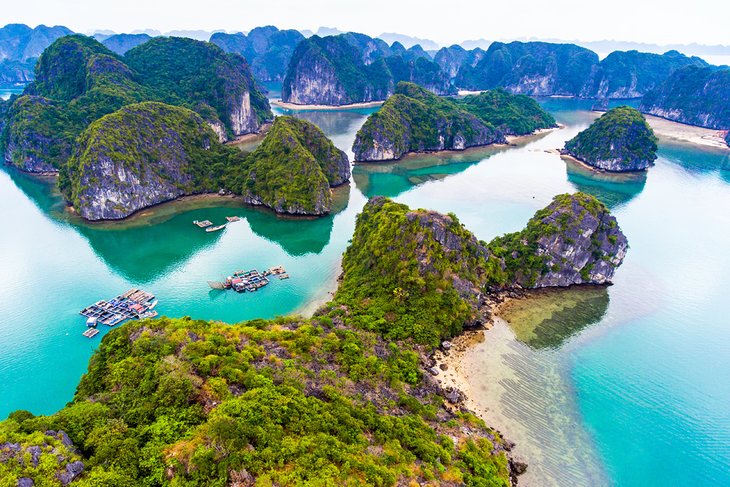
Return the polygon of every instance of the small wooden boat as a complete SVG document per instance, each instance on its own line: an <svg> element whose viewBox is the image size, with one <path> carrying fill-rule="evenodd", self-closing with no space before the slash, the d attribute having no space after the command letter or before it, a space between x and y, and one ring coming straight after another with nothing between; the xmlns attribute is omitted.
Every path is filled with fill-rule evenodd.
<svg viewBox="0 0 730 487"><path fill-rule="evenodd" d="M86 326L89 328L96 328L98 323L98 318L96 317L89 317L86 322Z"/></svg>
<svg viewBox="0 0 730 487"><path fill-rule="evenodd" d="M208 281L208 285L213 289L220 290L224 290L227 288L226 287L225 283L217 281Z"/></svg>
<svg viewBox="0 0 730 487"><path fill-rule="evenodd" d="M232 216L230 217L226 217L226 220L229 222L236 222L240 220L240 217L236 216Z"/></svg>
<svg viewBox="0 0 730 487"><path fill-rule="evenodd" d="M210 227L212 224L212 222L208 220L204 220L200 221L201 220L196 220L192 222L198 227L203 228Z"/></svg>
<svg viewBox="0 0 730 487"><path fill-rule="evenodd" d="M205 229L207 233L208 232L213 232L218 231L224 228L225 228L226 224L221 224L223 225L214 226L210 226Z"/></svg>

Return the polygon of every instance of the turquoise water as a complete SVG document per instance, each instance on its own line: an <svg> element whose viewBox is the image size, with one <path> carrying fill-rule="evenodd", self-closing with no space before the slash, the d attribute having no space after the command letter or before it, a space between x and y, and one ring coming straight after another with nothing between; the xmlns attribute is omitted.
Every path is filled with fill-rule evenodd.
<svg viewBox="0 0 730 487"><path fill-rule="evenodd" d="M4 215L0 244L0 344L0 418L18 408L49 414L66 404L100 337L90 340L80 336L85 327L78 311L86 305L137 285L158 295L160 313L232 322L308 310L334 289L341 256L352 233L355 216L370 195L385 194L409 205L453 212L482 239L518 229L557 193L581 190L597 195L613 209L632 246L611 288L583 324L567 318L572 333L549 347L533 347L520 341L507 329L495 329L480 352L492 368L475 369L474 375L490 379L483 400L499 396L495 411L508 436L518 437L518 449L544 481L526 485L730 485L730 345L729 312L730 259L727 243L730 232L730 163L727 153L661 141L658 164L643 176L598 176L562 161L553 151L591 122L590 102L541 100L566 128L531 138L512 148L487 148L459 154L411 157L398 164L356 166L351 186L337 191L338 209L332 216L313 220L294 220L216 200L204 205L178 204L158 207L126 224L88 226L68 217L51 184L7 169L0 172L0 213ZM282 263L293 277L287 281L276 281L256 294L211 292L206 283L240 268L262 268ZM337 145L349 152L354 135L371 110L294 113L319 124ZM191 225L192 220L206 218L218 223L233 213L243 218L220 233L208 234Z"/></svg>
<svg viewBox="0 0 730 487"><path fill-rule="evenodd" d="M0 100L4 100L8 99L11 95L15 94L19 94L23 92L23 87L11 86L12 87L4 86L0 86Z"/></svg>

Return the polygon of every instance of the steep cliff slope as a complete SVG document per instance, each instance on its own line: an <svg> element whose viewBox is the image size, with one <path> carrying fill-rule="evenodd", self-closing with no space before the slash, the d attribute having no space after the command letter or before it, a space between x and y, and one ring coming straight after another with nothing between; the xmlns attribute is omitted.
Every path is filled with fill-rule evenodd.
<svg viewBox="0 0 730 487"><path fill-rule="evenodd" d="M139 73L142 83L158 92L166 103L183 104L197 111L216 127L221 139L258 131L261 125L272 118L268 101L258 89L244 58L235 54L228 54L213 44L185 38L160 38L151 40L129 51L123 59ZM221 133L221 128L225 128L225 133Z"/></svg>
<svg viewBox="0 0 730 487"><path fill-rule="evenodd" d="M628 247L627 240L606 207L592 196L578 193L558 195L549 206L537 212L522 231L496 238L488 244L477 240L452 214L444 215L424 210L415 210L381 197L372 198L359 216L353 240L343 259L343 275L334 301L349 308L352 322L363 328L374 330L391 339L410 338L433 345L460 332L465 325L484 323L491 311L486 304L486 295L491 291L513 287L534 288L580 284L604 284L610 281L625 255Z"/></svg>
<svg viewBox="0 0 730 487"><path fill-rule="evenodd" d="M707 66L706 62L696 57L688 57L676 51L670 51L662 55L632 51L617 51L610 54L600 62L580 92L580 96L585 98L616 99L640 98L663 82L676 70L686 66Z"/></svg>
<svg viewBox="0 0 730 487"><path fill-rule="evenodd" d="M716 129L730 129L730 69L710 67L700 68L691 66L676 71L663 83L653 90L647 93L639 107L642 112L683 123Z"/></svg>
<svg viewBox="0 0 730 487"><path fill-rule="evenodd" d="M496 42L491 44L483 58L474 66L463 66L457 76L455 83L462 88L474 90L491 89L501 86L510 92L536 96L557 95L573 96L578 94L598 62L598 56L590 50L571 44L556 44L540 42L512 42L508 44Z"/></svg>
<svg viewBox="0 0 730 487"><path fill-rule="evenodd" d="M387 99L399 81L409 81L421 84L437 94L450 94L456 92L447 75L429 57L424 51L414 48L406 50L400 44L390 47L382 41L360 34L349 33L324 38L315 36L300 42L290 62L282 89L282 99L288 103L338 105Z"/></svg>
<svg viewBox="0 0 730 487"><path fill-rule="evenodd" d="M210 42L217 45L227 52L240 54L246 59L256 80L263 82L272 81L282 81L286 73L287 67L297 45L304 37L301 33L295 30L280 30L273 26L266 26L253 28L248 34L236 33L237 34L216 33L211 36Z"/></svg>
<svg viewBox="0 0 730 487"><path fill-rule="evenodd" d="M652 130L641 113L630 107L623 106L609 110L598 119L588 128L566 143L564 152L596 168L608 171L619 172L643 170L651 166L656 158L657 140Z"/></svg>
<svg viewBox="0 0 730 487"><path fill-rule="evenodd" d="M267 206L280 213L318 215L328 213L331 208L332 196L330 187L343 184L350 179L350 165L345 153L335 147L319 128L309 122L291 117L277 117L262 143L246 160L247 169L234 190L243 195L245 200L250 204Z"/></svg>
<svg viewBox="0 0 730 487"><path fill-rule="evenodd" d="M82 217L89 220L116 219L124 218L143 208L187 194L218 190L218 178L225 168L226 156L214 133L198 115L187 109L155 102L146 102L125 107L92 123L80 136L78 146L62 177L61 187L66 197Z"/></svg>
<svg viewBox="0 0 730 487"><path fill-rule="evenodd" d="M408 152L447 150L461 150L471 147L503 142L505 134L527 134L541 128L555 127L555 120L533 100L523 95L511 95L501 89L462 99L441 98L414 84L401 82L396 89L396 94L389 98L379 111L371 115L358 132L353 147L356 161L377 161L398 159Z"/></svg>

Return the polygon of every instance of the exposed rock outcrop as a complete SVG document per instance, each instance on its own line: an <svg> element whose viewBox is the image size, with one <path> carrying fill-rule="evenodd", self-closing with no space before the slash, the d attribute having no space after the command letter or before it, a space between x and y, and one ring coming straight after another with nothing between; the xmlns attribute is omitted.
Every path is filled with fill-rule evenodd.
<svg viewBox="0 0 730 487"><path fill-rule="evenodd" d="M313 36L300 42L292 56L282 88L282 99L287 102L298 104L344 105L354 103L385 100L393 91L398 81L409 81L418 83L438 94L454 94L455 90L448 77L423 51L415 48L405 50L400 44L389 47L383 41L360 34L349 33L336 36L324 37Z"/></svg>
<svg viewBox="0 0 730 487"><path fill-rule="evenodd" d="M613 172L624 172L644 170L651 166L656 159L657 143L655 135L642 114L633 108L623 106L609 110L598 119L588 128L566 143L563 153L570 155L589 165L598 169Z"/></svg>
<svg viewBox="0 0 730 487"><path fill-rule="evenodd" d="M199 116L190 110L154 102L146 102L128 106L93 123L80 137L78 147L68 164L67 174L62 174L61 189L79 214L87 220L122 219L143 208L169 200L185 194L218 189L212 186L206 189L206 178L216 158L211 148L218 143L214 133Z"/></svg>
<svg viewBox="0 0 730 487"><path fill-rule="evenodd" d="M683 123L720 130L730 129L730 68L724 67L707 67L703 68L691 66L676 71L663 83L645 95L639 108L642 112Z"/></svg>
<svg viewBox="0 0 730 487"><path fill-rule="evenodd" d="M563 287L579 284L608 284L626 255L628 244L615 219L601 202L584 193L557 195L550 205L537 212L522 231L496 238L488 244L478 241L452 214L446 215L424 210L414 210L382 197L371 198L358 219L353 240L343 259L343 273L336 301L364 303L361 310L383 334L401 339L406 333L432 345L459 333L463 327L483 323L491 314L487 298L489 292L521 288ZM407 316L400 319L396 309ZM423 315L424 309L428 309L428 317Z"/></svg>

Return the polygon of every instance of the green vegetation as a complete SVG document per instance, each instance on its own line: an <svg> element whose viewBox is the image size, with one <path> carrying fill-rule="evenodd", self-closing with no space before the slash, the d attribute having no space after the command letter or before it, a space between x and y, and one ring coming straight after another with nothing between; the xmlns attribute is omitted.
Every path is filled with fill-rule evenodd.
<svg viewBox="0 0 730 487"><path fill-rule="evenodd" d="M602 242L597 239L608 238L613 234L617 239L620 232L614 222L604 221L609 214L608 208L596 198L581 192L573 194L562 194L555 197L550 205L536 212L523 230L493 239L487 246L491 254L502 262L502 266L492 266L491 271L487 278L487 286L502 287L516 283L529 288L535 287L539 279L549 274L562 270L568 263L564 256L552 255L544 249L547 242L561 242L575 247L577 239L585 232L585 220L587 216L599 223L592 233L589 252L593 261L611 257L601 246ZM581 271L592 265L590 261L582 265ZM584 275L582 280L589 282L589 276ZM618 240L614 240L611 246L615 248ZM575 257L574 252L569 252L571 257ZM603 235L606 231L611 235Z"/></svg>
<svg viewBox="0 0 730 487"><path fill-rule="evenodd" d="M456 76L456 85L465 89L476 90L491 89L502 87L512 92L522 93L535 96L548 95L560 95L577 96L599 61L597 54L587 49L571 44L558 44L542 42L522 42L516 41L510 43L494 42L476 65L463 65Z"/></svg>
<svg viewBox="0 0 730 487"><path fill-rule="evenodd" d="M330 187L342 184L348 180L350 175L350 166L346 155L341 151L312 123L287 116L276 118L269 132L259 147L246 158L246 170L240 172L237 180L231 183L234 192L241 194L254 204L262 204L284 213L319 215L330 211L332 200Z"/></svg>
<svg viewBox="0 0 730 487"><path fill-rule="evenodd" d="M469 95L457 101L463 108L489 123L508 135L527 135L541 129L556 127L556 121L549 113L542 109L534 99L524 95L511 95L502 88L483 92L477 95Z"/></svg>
<svg viewBox="0 0 730 487"><path fill-rule="evenodd" d="M620 171L641 170L651 165L656 158L657 140L652 130L641 113L635 109L627 106L621 106L608 111L587 128L565 144L565 151L588 164L611 171Z"/></svg>
<svg viewBox="0 0 730 487"><path fill-rule="evenodd" d="M340 105L386 99L392 92L395 85L402 81L416 82L439 94L456 94L455 89L446 75L427 55L421 56L414 52L389 48L383 41L360 34L348 33L335 36L320 37L316 35L301 41L292 55L282 87L282 97L284 101L300 104L315 104Z"/></svg>
<svg viewBox="0 0 730 487"><path fill-rule="evenodd" d="M358 327L376 331L389 339L397 340L411 338L420 343L436 346L441 340L460 333L464 324L479 320L478 313L474 310L481 282L487 273L486 251L468 230L458 220L454 214L446 216L421 210L411 211L406 205L395 203L380 196L371 200L357 219L356 229L350 246L344 255L342 280L334 302L347 306L350 311L349 318ZM458 292L455 283L456 279L460 284Z"/></svg>
<svg viewBox="0 0 730 487"><path fill-rule="evenodd" d="M144 101L163 101L195 110L208 121L222 126L229 134L255 131L263 121L271 118L268 102L256 88L241 57L226 54L214 45L191 40L159 39L131 51L128 58L120 57L92 38L81 35L70 35L59 39L45 50L36 67L36 81L26 88L25 94L37 97L30 103L26 97L10 108L0 143L0 150L19 168L33 172L38 171L61 170L72 153L77 137L92 122L125 106ZM241 107L247 98L250 102L250 113ZM139 69L150 69L143 76Z"/></svg>
<svg viewBox="0 0 730 487"><path fill-rule="evenodd" d="M660 85L646 94L640 106L640 111L683 123L723 130L730 129L730 67L705 67L689 66L676 71Z"/></svg>
<svg viewBox="0 0 730 487"><path fill-rule="evenodd" d="M461 149L504 141L504 134L527 134L539 129L555 126L555 120L532 99L522 95L512 95L502 90L495 90L462 99L445 98L437 96L416 84L402 82L397 85L395 94L388 99L378 112L371 115L358 133L353 148L356 159L366 161L375 160L396 159L408 152L450 149Z"/></svg>
<svg viewBox="0 0 730 487"><path fill-rule="evenodd" d="M127 216L127 208L114 208L97 215L99 203L98 190L108 193L133 184L130 180L119 181L119 174L134 175L135 179L147 187L131 187L126 190L143 198L145 190L150 191L169 185L186 194L217 191L230 168L237 162L242 162L243 155L234 149L222 146L215 134L202 118L190 110L157 102L145 102L127 106L92 123L79 137L77 150L61 171L59 186L64 195L84 217L94 219ZM104 170L102 161L112 161L114 170Z"/></svg>
<svg viewBox="0 0 730 487"><path fill-rule="evenodd" d="M54 415L37 417L19 411L0 424L0 437L24 445L49 443L46 450L59 445L43 434L49 430L65 430L79 452L68 454L67 459L81 458L86 467L74 486L160 485L229 485L235 481L260 485L391 485L413 483L435 485L463 485L505 487L509 485L507 459L498 434L470 415L449 413L421 374L417 352L411 345L385 342L372 333L347 326L338 307L327 307L311 320L281 319L270 321L257 320L233 326L192 320L167 318L126 324L105 336L77 390L73 402ZM53 475L57 457L44 456L38 469L25 468L18 462L0 463L5 483L14 486L20 476L30 476L39 485L61 485Z"/></svg>
<svg viewBox="0 0 730 487"><path fill-rule="evenodd" d="M248 203L267 206L281 213L321 215L330 211L332 198L330 187L342 184L349 179L350 172L348 159L314 124L291 117L278 117L256 152L247 155L233 147L222 145L213 131L200 116L188 109L156 102L145 102L127 106L92 123L80 136L73 156L60 172L59 185L65 197L83 217L91 220L123 218L138 210L182 195L211 192L224 188L243 196Z"/></svg>
<svg viewBox="0 0 730 487"><path fill-rule="evenodd" d="M241 110L241 102L246 93L250 93L250 107L257 121L255 128L259 125L272 118L267 98L257 88L245 60L239 55L226 53L216 45L185 38L165 37L157 37L127 52L124 60L139 73L142 83L154 89L165 102L177 105L183 105L197 111L200 105L211 107L217 115L217 119L232 133L242 133L234 125L231 114ZM207 113L200 112L205 117Z"/></svg>

